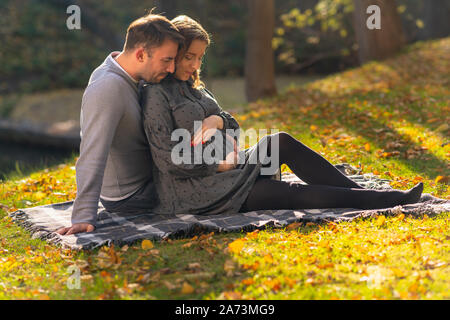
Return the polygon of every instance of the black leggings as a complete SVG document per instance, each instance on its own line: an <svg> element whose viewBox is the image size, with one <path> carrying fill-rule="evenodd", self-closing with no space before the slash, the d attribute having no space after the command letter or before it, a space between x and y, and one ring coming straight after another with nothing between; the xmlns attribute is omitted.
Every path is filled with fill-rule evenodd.
<svg viewBox="0 0 450 320"><path fill-rule="evenodd" d="M274 209L330 208L355 208L370 209L385 208L417 201L417 193L414 197L406 191L396 190L379 190L365 189L347 177L334 166L319 154L285 132L276 133L279 139L279 163L288 165L295 175L308 185L297 182L289 182L270 179L259 176L240 210L242 212L257 210ZM270 156L270 139L268 145L268 153Z"/></svg>

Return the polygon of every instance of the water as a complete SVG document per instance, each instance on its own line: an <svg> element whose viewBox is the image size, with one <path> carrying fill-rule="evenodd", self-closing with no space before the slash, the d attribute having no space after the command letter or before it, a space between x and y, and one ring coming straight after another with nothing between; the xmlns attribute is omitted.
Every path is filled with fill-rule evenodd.
<svg viewBox="0 0 450 320"><path fill-rule="evenodd" d="M12 175L18 175L22 176L34 171L42 169L65 162L73 157L78 152L74 150L61 149L50 147L45 147L21 144L12 143L0 141L0 180L5 180Z"/></svg>

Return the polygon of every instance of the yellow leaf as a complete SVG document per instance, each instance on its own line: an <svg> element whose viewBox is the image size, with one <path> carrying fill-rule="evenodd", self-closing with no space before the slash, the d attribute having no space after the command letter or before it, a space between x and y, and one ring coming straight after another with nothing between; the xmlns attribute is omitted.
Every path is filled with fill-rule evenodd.
<svg viewBox="0 0 450 320"><path fill-rule="evenodd" d="M143 240L141 246L143 247L141 248L145 250L152 249L154 247L152 242L150 240L146 239L147 240Z"/></svg>
<svg viewBox="0 0 450 320"><path fill-rule="evenodd" d="M263 259L264 259L265 262L270 264L274 262L273 258L271 254L266 254Z"/></svg>
<svg viewBox="0 0 450 320"><path fill-rule="evenodd" d="M248 233L247 233L246 237L249 239L255 239L259 236L258 235L259 230L255 230L255 231Z"/></svg>
<svg viewBox="0 0 450 320"><path fill-rule="evenodd" d="M370 151L371 147L369 143L366 143L364 146L364 147L366 151Z"/></svg>
<svg viewBox="0 0 450 320"><path fill-rule="evenodd" d="M329 245L329 241L327 240L323 240L319 242L318 245L318 246L323 248L327 248L331 247Z"/></svg>
<svg viewBox="0 0 450 320"><path fill-rule="evenodd" d="M393 273L395 277L401 278L405 277L405 275L403 271L397 268L391 268L391 270Z"/></svg>
<svg viewBox="0 0 450 320"><path fill-rule="evenodd" d="M321 269L329 268L333 268L334 266L334 264L332 263L327 263L323 264L319 264L315 266L318 268Z"/></svg>
<svg viewBox="0 0 450 320"><path fill-rule="evenodd" d="M189 284L186 282L184 282L182 287L181 292L183 294L190 294L194 292L194 288Z"/></svg>
<svg viewBox="0 0 450 320"><path fill-rule="evenodd" d="M436 177L435 181L436 185L438 183L448 183L450 179L449 180L449 176L442 176L440 175Z"/></svg>
<svg viewBox="0 0 450 320"><path fill-rule="evenodd" d="M39 191L34 194L34 198L38 201L40 201L46 198L46 194L43 192Z"/></svg>
<svg viewBox="0 0 450 320"><path fill-rule="evenodd" d="M381 226L386 223L385 222L386 219L384 215L380 215L377 219L376 224L377 226Z"/></svg>
<svg viewBox="0 0 450 320"><path fill-rule="evenodd" d="M311 131L314 131L318 129L318 127L314 125L311 125L310 128Z"/></svg>
<svg viewBox="0 0 450 320"><path fill-rule="evenodd" d="M237 239L228 245L229 250L233 253L239 253L242 249L244 245L244 241L241 239Z"/></svg>

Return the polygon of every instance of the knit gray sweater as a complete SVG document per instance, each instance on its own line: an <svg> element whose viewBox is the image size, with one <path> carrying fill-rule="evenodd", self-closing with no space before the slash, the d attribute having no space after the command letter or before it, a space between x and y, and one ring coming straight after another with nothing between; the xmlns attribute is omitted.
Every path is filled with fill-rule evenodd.
<svg viewBox="0 0 450 320"><path fill-rule="evenodd" d="M89 223L96 226L98 203L100 195L107 200L118 200L126 198L131 195L152 178L152 159L146 136L143 129L141 109L139 102L138 85L113 61L114 51L105 60L92 74L82 99L80 120L81 128L81 136L80 155L76 164L77 195L74 204L72 216L72 223Z"/></svg>

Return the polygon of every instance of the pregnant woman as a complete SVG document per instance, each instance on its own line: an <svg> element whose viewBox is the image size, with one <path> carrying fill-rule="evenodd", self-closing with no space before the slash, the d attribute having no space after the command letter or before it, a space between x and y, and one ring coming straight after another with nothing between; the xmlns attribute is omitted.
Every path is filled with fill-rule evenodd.
<svg viewBox="0 0 450 320"><path fill-rule="evenodd" d="M185 42L178 52L175 73L166 77L161 83L148 85L144 88L143 95L144 128L149 142L154 163L154 176L159 204L153 211L163 214L178 213L207 214L230 213L267 209L338 208L338 207L372 209L418 202L424 185L420 183L409 190L375 190L365 189L344 175L323 157L287 133L283 132L264 136L253 147L240 151L237 144L238 134L234 136L227 134L227 129L239 129L239 125L230 114L222 110L210 92L205 89L199 77L202 58L210 42L208 34L199 23L186 16L179 16L171 21L184 37ZM191 135L190 153L191 161L197 147L219 146L218 132L223 138L224 144L231 151L221 157L215 155L220 161L211 164L207 161L182 163L173 160L173 148L178 148L181 140L172 141L172 133L178 129L183 129ZM279 155L279 164L286 164L306 185L296 182L282 181L276 178L279 168L270 175L263 175L262 171L273 159L273 149ZM200 129L196 129L194 122L200 122ZM262 157L257 157L261 150L266 151ZM272 149L273 143L278 148Z"/></svg>

